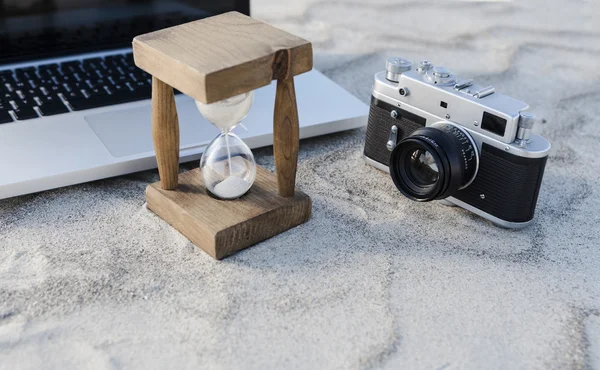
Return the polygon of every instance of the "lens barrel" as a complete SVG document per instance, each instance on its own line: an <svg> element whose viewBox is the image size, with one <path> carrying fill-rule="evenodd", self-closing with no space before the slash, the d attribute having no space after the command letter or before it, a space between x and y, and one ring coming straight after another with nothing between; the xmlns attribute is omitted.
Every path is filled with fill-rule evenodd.
<svg viewBox="0 0 600 370"><path fill-rule="evenodd" d="M399 143L391 153L390 162L390 174L396 186L404 195L413 200L420 201L429 201L437 199L443 199L468 186L474 179L477 173L479 161L479 157L476 144L470 135L461 127L451 122L440 122L431 126L418 129Z"/></svg>

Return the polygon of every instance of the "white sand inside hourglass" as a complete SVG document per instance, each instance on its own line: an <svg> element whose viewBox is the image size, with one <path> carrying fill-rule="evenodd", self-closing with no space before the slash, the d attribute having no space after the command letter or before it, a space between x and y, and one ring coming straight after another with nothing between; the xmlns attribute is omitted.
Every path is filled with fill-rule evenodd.
<svg viewBox="0 0 600 370"><path fill-rule="evenodd" d="M196 105L203 116L216 127L224 131L232 129L244 119L248 113L252 105L253 99L253 92L242 94L220 101L210 104L205 104L196 100Z"/></svg>
<svg viewBox="0 0 600 370"><path fill-rule="evenodd" d="M240 197L242 195L246 192L250 184L245 180L236 176L232 176L227 178L223 181L216 185L213 190L214 194L222 198L227 198L227 199Z"/></svg>

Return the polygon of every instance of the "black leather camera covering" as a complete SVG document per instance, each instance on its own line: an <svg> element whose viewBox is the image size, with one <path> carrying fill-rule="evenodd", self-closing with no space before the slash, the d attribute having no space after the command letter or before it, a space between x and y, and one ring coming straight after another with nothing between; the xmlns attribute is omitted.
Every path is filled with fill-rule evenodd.
<svg viewBox="0 0 600 370"><path fill-rule="evenodd" d="M386 146L392 126L396 125L398 128L397 143L413 132L417 129L425 126L426 122L425 118L419 116L372 97L368 121L364 151L365 156L389 167L391 151L388 150ZM397 118L393 118L390 114L394 109L398 114Z"/></svg>
<svg viewBox="0 0 600 370"><path fill-rule="evenodd" d="M491 146L484 143L480 157L480 166L474 182L466 188L456 193L454 197L500 219L511 222L526 222L533 219L547 158L527 158L516 156L503 150ZM483 200L481 194L485 195Z"/></svg>

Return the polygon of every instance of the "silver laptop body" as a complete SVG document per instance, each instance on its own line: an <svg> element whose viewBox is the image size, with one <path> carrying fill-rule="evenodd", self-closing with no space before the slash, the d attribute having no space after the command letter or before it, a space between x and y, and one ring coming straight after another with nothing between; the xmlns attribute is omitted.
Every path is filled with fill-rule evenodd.
<svg viewBox="0 0 600 370"><path fill-rule="evenodd" d="M134 67L129 46L133 35L228 10L248 11L248 1L239 1L232 5L216 9L207 9L219 2L197 1L196 8L190 8L190 2L138 0L64 2L66 8L60 8L61 1L56 1L53 9L20 9L7 7L13 0L0 1L0 41L0 168L0 199L149 169L156 168L150 129L150 77ZM295 77L300 121L300 137L305 138L359 127L366 124L367 106L317 71ZM219 132L199 114L192 99L179 93L176 100L180 122L181 162L199 159L204 148ZM272 145L273 108L275 91L272 85L257 90L250 114L236 132L252 148ZM49 41L47 47L36 51L35 46L49 34L56 40L61 32L72 36L60 36L68 42L66 48ZM110 23L115 35L98 33ZM72 19L80 19L79 23L68 26Z"/></svg>

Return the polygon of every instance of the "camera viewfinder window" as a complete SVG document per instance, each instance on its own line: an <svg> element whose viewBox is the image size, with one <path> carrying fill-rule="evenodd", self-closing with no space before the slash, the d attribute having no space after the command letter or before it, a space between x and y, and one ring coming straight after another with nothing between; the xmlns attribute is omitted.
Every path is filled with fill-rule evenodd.
<svg viewBox="0 0 600 370"><path fill-rule="evenodd" d="M505 131L507 122L507 120L487 112L484 112L482 121L481 128L495 134L500 136L504 136Z"/></svg>

